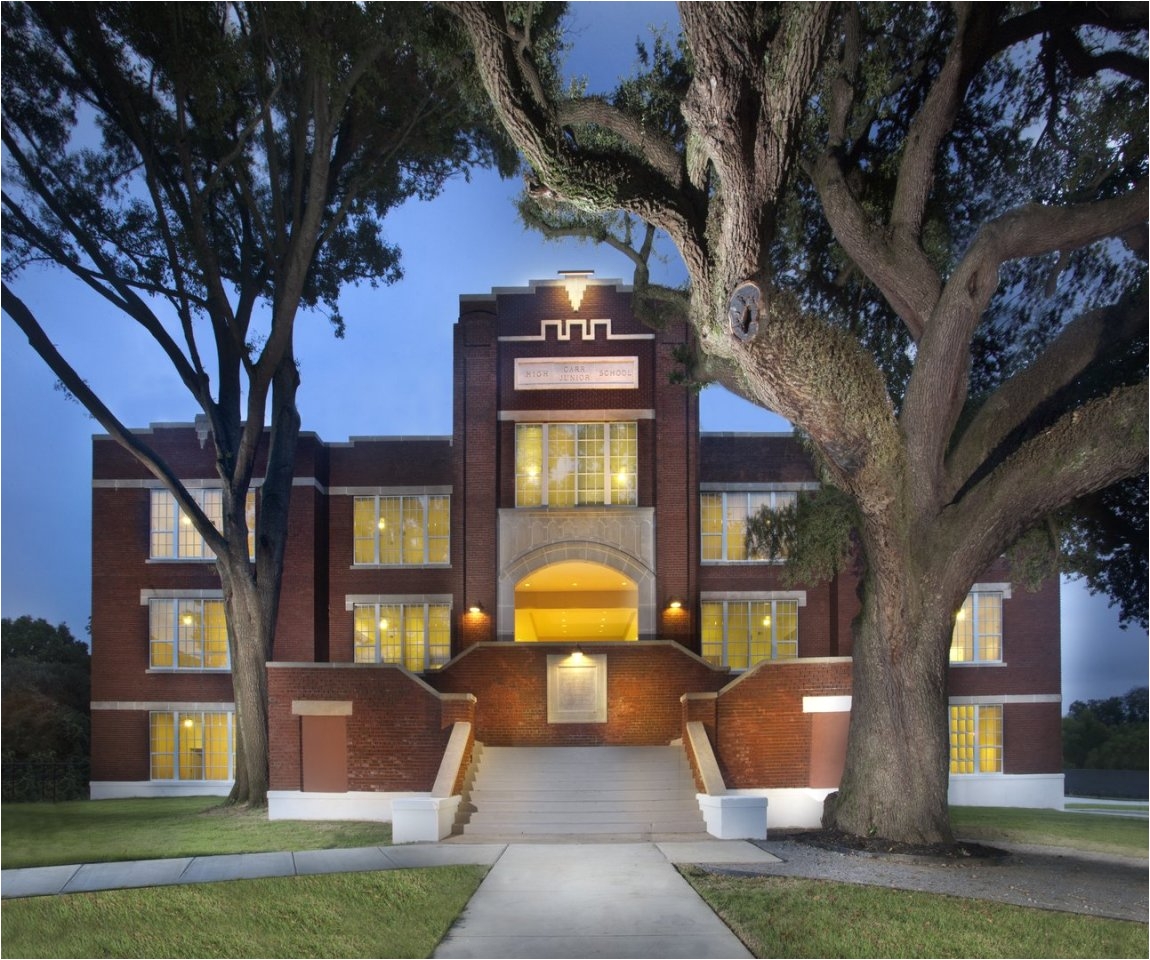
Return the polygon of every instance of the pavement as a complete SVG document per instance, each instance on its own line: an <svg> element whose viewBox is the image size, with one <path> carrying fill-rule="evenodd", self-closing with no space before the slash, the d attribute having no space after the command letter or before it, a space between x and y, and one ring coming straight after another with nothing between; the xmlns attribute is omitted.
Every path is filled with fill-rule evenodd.
<svg viewBox="0 0 1150 960"><path fill-rule="evenodd" d="M760 842L684 838L598 842L564 840L469 842L462 836L447 842L334 850L243 854L129 862L84 864L0 870L0 896L6 899L136 887L466 864L489 867L486 877L433 955L445 958L478 957L750 957L746 949L675 870L676 864L696 864L732 874L806 877L926 891L1127 920L1148 921L1146 859L1106 856L1052 848L1003 846L1005 857L945 863L907 856L874 857L828 851L782 835Z"/></svg>
<svg viewBox="0 0 1150 960"><path fill-rule="evenodd" d="M752 956L676 871L675 863L696 863L748 867L778 863L778 858L746 841L694 840L690 841L580 844L566 843L425 844L279 853L260 853L0 870L0 894L4 899L85 892L108 889L476 863L491 869L437 950L435 957L633 957L742 958Z"/></svg>

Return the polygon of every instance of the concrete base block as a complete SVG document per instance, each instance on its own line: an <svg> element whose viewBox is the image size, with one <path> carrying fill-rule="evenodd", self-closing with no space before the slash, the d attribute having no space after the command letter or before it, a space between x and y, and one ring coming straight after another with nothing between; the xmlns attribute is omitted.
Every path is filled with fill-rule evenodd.
<svg viewBox="0 0 1150 960"><path fill-rule="evenodd" d="M89 787L91 800L135 798L183 797L192 796L227 796L230 792L232 785L231 781L210 781L188 782L166 781L92 781Z"/></svg>
<svg viewBox="0 0 1150 960"><path fill-rule="evenodd" d="M716 796L699 794L698 799L708 833L718 839L767 839L767 797L760 793L728 793Z"/></svg>
<svg viewBox="0 0 1150 960"><path fill-rule="evenodd" d="M1062 810L1064 806L1064 775L1051 773L1023 775L996 774L952 776L949 781L949 803L953 806L988 806L1033 808Z"/></svg>
<svg viewBox="0 0 1150 960"><path fill-rule="evenodd" d="M462 798L458 796L439 798L428 796L408 796L395 799L392 803L392 840L394 844L418 842L437 842L450 835L454 824L457 810Z"/></svg>
<svg viewBox="0 0 1150 960"><path fill-rule="evenodd" d="M268 791L268 820L348 820L388 822L392 820L392 804L398 798L412 796L408 793L362 792L330 793L324 792L281 791Z"/></svg>

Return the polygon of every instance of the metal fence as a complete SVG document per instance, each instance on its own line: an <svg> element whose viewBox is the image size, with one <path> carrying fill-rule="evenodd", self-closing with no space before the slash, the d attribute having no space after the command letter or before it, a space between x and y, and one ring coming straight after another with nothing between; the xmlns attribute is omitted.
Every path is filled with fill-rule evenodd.
<svg viewBox="0 0 1150 960"><path fill-rule="evenodd" d="M66 761L5 761L0 768L1 795L4 802L53 802L89 798L89 763L86 759Z"/></svg>
<svg viewBox="0 0 1150 960"><path fill-rule="evenodd" d="M1078 769L1069 769L1064 771L1065 779L1064 792L1066 796L1113 799L1144 800L1148 799L1150 780L1146 771Z"/></svg>

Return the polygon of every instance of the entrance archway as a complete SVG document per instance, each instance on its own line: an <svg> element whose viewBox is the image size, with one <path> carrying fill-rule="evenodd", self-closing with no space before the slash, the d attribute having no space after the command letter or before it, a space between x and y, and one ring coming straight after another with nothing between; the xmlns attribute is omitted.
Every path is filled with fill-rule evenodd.
<svg viewBox="0 0 1150 960"><path fill-rule="evenodd" d="M635 640L639 638L639 587L636 581L612 567L587 560L570 560L539 567L517 582L514 589L514 635L516 641L535 642L568 640L581 642Z"/></svg>

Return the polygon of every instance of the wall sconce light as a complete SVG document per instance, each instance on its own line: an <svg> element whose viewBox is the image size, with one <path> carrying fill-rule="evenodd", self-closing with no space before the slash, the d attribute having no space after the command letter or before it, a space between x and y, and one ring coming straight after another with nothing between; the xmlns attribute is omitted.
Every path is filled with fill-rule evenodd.
<svg viewBox="0 0 1150 960"><path fill-rule="evenodd" d="M469 613L475 615L481 614L483 611L483 606L479 603L473 603L469 605L468 610Z"/></svg>
<svg viewBox="0 0 1150 960"><path fill-rule="evenodd" d="M682 608L683 604L681 599L677 597L672 597L668 603L668 609L673 610L679 610Z"/></svg>
<svg viewBox="0 0 1150 960"><path fill-rule="evenodd" d="M594 271L558 271L564 280L564 285L573 311L577 311L580 307L583 295L588 283L588 279L594 276Z"/></svg>

